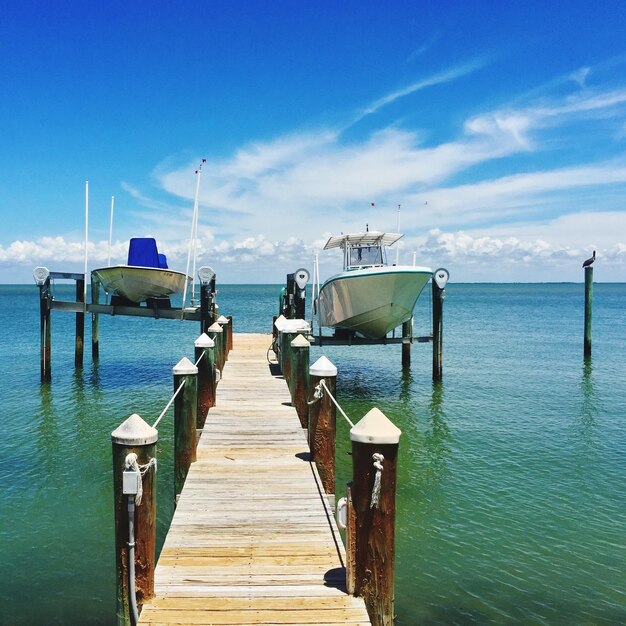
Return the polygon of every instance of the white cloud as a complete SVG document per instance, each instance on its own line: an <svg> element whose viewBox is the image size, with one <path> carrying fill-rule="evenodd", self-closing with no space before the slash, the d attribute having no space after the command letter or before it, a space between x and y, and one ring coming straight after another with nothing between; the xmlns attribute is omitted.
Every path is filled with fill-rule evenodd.
<svg viewBox="0 0 626 626"><path fill-rule="evenodd" d="M284 274L284 266L309 264L313 250L321 248L328 234L365 227L394 229L396 204L402 204L402 226L407 235L402 254L413 248L435 265L439 256L482 278L494 259L514 277L515 267L531 268L541 276L550 267L574 265L595 246L604 265L623 273L626 224L623 200L626 182L626 151L617 136L626 125L626 87L587 87L592 68L583 68L550 87L559 94L533 94L533 99L473 114L460 124L457 133L438 142L426 143L423 129L399 127L375 128L358 139L347 139L346 128L391 104L431 86L447 84L479 68L484 62L476 61L422 79L379 98L354 113L349 126L291 133L241 146L230 155L209 159L203 169L198 250L201 263L228 267L229 276L249 278L251 268L258 279ZM170 159L155 168L151 179L157 197L125 182L124 187L140 208L133 217L154 235L172 263L180 267L186 259L197 159L173 166ZM61 237L13 242L0 249L0 265L33 265L53 261L81 263L83 245ZM593 158L580 150L577 132L583 130L612 146ZM106 260L107 242L91 243L90 257L94 263ZM124 261L127 243L115 242L115 261ZM554 142L572 149L560 162L555 157ZM610 119L611 131L600 123Z"/></svg>

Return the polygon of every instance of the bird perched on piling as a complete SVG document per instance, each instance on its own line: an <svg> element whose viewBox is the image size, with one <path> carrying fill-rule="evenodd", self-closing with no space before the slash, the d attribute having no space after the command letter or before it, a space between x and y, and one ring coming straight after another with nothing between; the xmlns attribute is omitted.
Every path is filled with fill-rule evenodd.
<svg viewBox="0 0 626 626"><path fill-rule="evenodd" d="M583 268L591 266L594 261L595 261L596 255L596 251L594 250L592 255L593 256L588 259L584 261L582 266Z"/></svg>

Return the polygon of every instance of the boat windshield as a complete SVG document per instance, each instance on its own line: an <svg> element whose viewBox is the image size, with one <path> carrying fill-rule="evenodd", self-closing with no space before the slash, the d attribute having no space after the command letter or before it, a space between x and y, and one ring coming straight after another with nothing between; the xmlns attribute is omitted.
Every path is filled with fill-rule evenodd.
<svg viewBox="0 0 626 626"><path fill-rule="evenodd" d="M384 264L382 249L380 246L363 246L359 247L351 247L349 250L349 256L347 266L347 268L355 268L367 266L379 266Z"/></svg>

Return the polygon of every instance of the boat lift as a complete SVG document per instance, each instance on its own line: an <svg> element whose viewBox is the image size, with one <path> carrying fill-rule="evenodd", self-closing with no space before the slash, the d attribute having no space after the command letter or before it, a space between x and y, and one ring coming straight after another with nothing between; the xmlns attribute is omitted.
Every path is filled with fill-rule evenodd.
<svg viewBox="0 0 626 626"><path fill-rule="evenodd" d="M432 333L427 335L413 335L412 318L403 323L401 336L395 336L395 328L391 335L377 339L367 338L346 330L336 328L333 335L322 334L322 328L318 327L317 335L314 329L314 301L313 304L308 336L309 341L315 346L352 346L375 345L402 344L402 367L410 366L411 353L410 348L413 343L433 343L433 381L442 380L443 324L443 301L445 297L445 287L449 279L449 272L444 267L433 271L432 284ZM306 292L306 284L309 278L309 272L302 268L291 274L287 274L286 286L281 289L279 312L285 319L301 319L305 325L304 317ZM274 337L279 331L273 324ZM275 315L274 323L278 320Z"/></svg>
<svg viewBox="0 0 626 626"><path fill-rule="evenodd" d="M219 307L216 302L216 273L209 267L204 266L197 271L200 284L200 305L181 308L171 306L170 298L160 298L148 299L145 306L128 302L116 304L114 299L110 304L100 302L101 285L95 273L91 272L91 302L86 301L85 273L53 272L44 267L35 268L33 275L40 292L40 365L42 382L51 381L51 311L55 310L76 313L75 367L82 367L84 347L84 322L86 313L92 313L92 358L95 362L99 357L99 315L142 317L200 322L200 333L204 333L217 320ZM54 279L76 281L76 301L57 300L52 294L52 283Z"/></svg>

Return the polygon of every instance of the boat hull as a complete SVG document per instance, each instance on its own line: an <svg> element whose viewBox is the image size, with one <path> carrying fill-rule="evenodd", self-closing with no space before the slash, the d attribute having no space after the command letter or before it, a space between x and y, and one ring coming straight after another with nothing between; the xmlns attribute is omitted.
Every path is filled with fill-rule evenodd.
<svg viewBox="0 0 626 626"><path fill-rule="evenodd" d="M108 293L118 295L137 303L142 302L149 298L167 297L177 293L182 293L185 285L185 280L191 281L191 278L183 273L166 269L121 265L93 270L96 275Z"/></svg>
<svg viewBox="0 0 626 626"><path fill-rule="evenodd" d="M387 333L412 317L414 306L422 290L432 276L432 269L424 267L395 266L393 267L380 267L346 271L330 278L321 287L318 302L318 313L320 325L357 332L366 337L376 339L384 337Z"/></svg>

